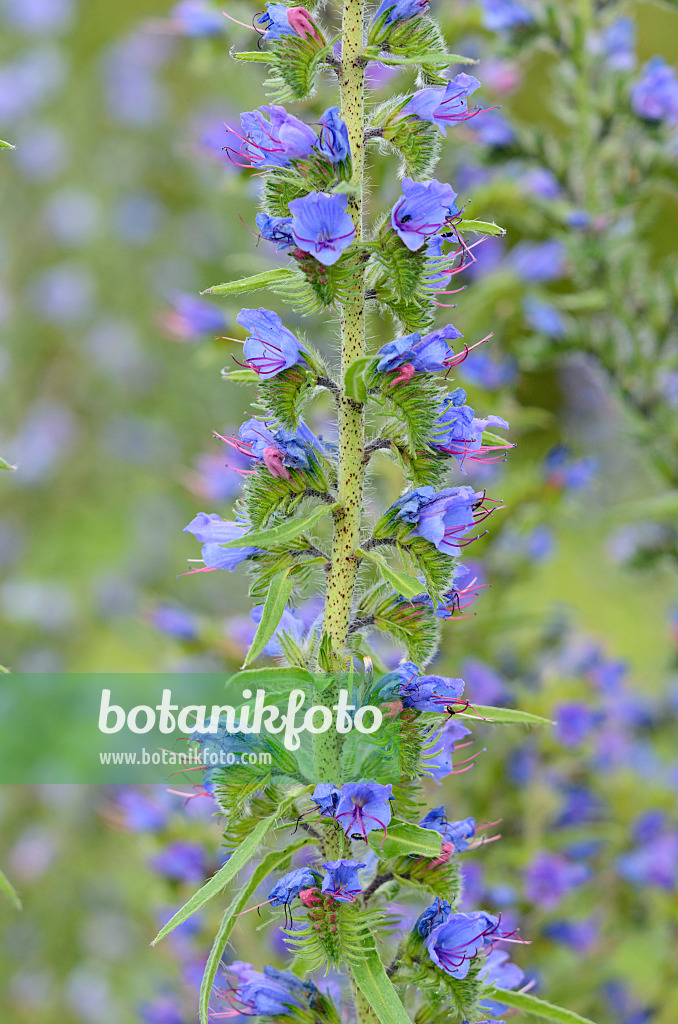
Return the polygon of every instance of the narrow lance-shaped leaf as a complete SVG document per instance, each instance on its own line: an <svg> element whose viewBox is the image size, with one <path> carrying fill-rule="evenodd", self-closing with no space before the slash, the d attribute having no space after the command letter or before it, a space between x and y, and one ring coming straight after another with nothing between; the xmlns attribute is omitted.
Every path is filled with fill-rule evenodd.
<svg viewBox="0 0 678 1024"><path fill-rule="evenodd" d="M410 855L433 858L441 855L442 839L440 834L413 824L394 819L389 825L385 836L379 830L369 833L368 838L368 843L375 853L384 858Z"/></svg>
<svg viewBox="0 0 678 1024"><path fill-rule="evenodd" d="M264 289L293 280L294 276L293 272L286 268L277 268L253 276L215 285L205 290L200 294L223 295L240 294Z"/></svg>
<svg viewBox="0 0 678 1024"><path fill-rule="evenodd" d="M422 594L424 587L422 582L408 574L394 570L382 555L374 551L369 551L359 548L355 551L358 556L371 562L377 566L384 580L392 586L396 592L406 598L410 599Z"/></svg>
<svg viewBox="0 0 678 1024"><path fill-rule="evenodd" d="M246 533L240 538L220 545L225 548L236 548L244 546L273 547L289 542L311 528L319 521L336 509L339 505L323 505L314 510L310 515L302 519L293 519L274 527L255 532Z"/></svg>
<svg viewBox="0 0 678 1024"><path fill-rule="evenodd" d="M482 998L491 998L542 1019L554 1022L554 1024L595 1024L591 1020L574 1012L550 1003L529 994L504 990L496 987L492 987L483 991Z"/></svg>
<svg viewBox="0 0 678 1024"><path fill-rule="evenodd" d="M16 149L15 148L15 146L3 140L0 140L0 148Z"/></svg>
<svg viewBox="0 0 678 1024"><path fill-rule="evenodd" d="M356 401L363 402L367 397L367 386L364 375L366 370L376 362L374 357L370 356L368 357L361 357L353 361L348 367L344 375L344 388L346 395Z"/></svg>
<svg viewBox="0 0 678 1024"><path fill-rule="evenodd" d="M294 588L293 572L295 567L291 567L285 571L277 574L271 579L265 601L263 606L261 618L256 632L246 656L242 667L246 668L260 655L275 632Z"/></svg>
<svg viewBox="0 0 678 1024"><path fill-rule="evenodd" d="M460 64L471 65L479 63L476 59L470 58L461 55L435 52L410 57L400 56L392 57L388 57L381 55L377 58L380 63L397 66L402 65L419 65L423 64L438 67L445 67L451 64Z"/></svg>
<svg viewBox="0 0 678 1024"><path fill-rule="evenodd" d="M259 885L272 871L284 869L298 850L312 841L311 836L305 836L283 850L273 851L266 855L245 884L238 892L224 914L208 958L201 984L199 1002L200 1020L202 1024L210 1024L209 1015L209 1003L220 962L238 915Z"/></svg>
<svg viewBox="0 0 678 1024"><path fill-rule="evenodd" d="M411 1020L404 1007L382 963L377 948L367 951L366 956L355 964L352 968L354 979L381 1024L411 1024Z"/></svg>
<svg viewBox="0 0 678 1024"><path fill-rule="evenodd" d="M259 822L223 866L170 920L161 930L150 945L155 945L222 891L235 876L256 854L268 832L274 827L277 819L284 814L301 794L306 791L306 786L290 791L287 796L279 805L275 814Z"/></svg>
<svg viewBox="0 0 678 1024"><path fill-rule="evenodd" d="M3 470L14 471L17 467L11 464L6 461L0 456L0 469Z"/></svg>
<svg viewBox="0 0 678 1024"><path fill-rule="evenodd" d="M518 709L487 706L473 704L470 711L460 713L461 717L472 718L478 718L497 724L519 724L541 726L549 726L555 724L552 720Z"/></svg>
<svg viewBox="0 0 678 1024"><path fill-rule="evenodd" d="M22 906L21 901L16 891L4 872L0 868L0 890L5 893L17 909L21 910Z"/></svg>
<svg viewBox="0 0 678 1024"><path fill-rule="evenodd" d="M506 229L493 222L487 222L479 220L469 220L463 219L459 225L459 229L463 231L468 230L475 231L487 235L506 235Z"/></svg>

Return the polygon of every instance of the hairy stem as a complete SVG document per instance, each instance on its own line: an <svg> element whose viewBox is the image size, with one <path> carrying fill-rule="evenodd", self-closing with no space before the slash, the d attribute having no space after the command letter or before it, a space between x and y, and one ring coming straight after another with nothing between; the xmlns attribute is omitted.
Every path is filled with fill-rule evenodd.
<svg viewBox="0 0 678 1024"><path fill-rule="evenodd" d="M359 543L364 475L363 455L365 438L363 406L346 395L343 383L344 375L349 365L365 353L364 263L357 261L341 316L341 356L342 376L337 395L339 438L338 499L340 509L335 518L332 563L328 573L323 629L329 641L334 668L343 666L353 594L358 566L354 553ZM356 229L356 241L362 239L364 148L364 65L362 60L365 0L343 0L342 56L339 76L341 92L341 114L347 126L353 162L352 192L349 197L349 207ZM333 730L315 737L315 761L317 776L320 780L340 780L341 752L340 736ZM323 691L323 702L330 704L336 690L332 687Z"/></svg>

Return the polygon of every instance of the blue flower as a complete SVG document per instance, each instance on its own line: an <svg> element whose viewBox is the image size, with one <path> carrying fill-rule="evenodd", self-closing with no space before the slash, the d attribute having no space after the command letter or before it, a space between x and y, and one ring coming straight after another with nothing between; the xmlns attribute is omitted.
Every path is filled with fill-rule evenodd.
<svg viewBox="0 0 678 1024"><path fill-rule="evenodd" d="M333 165L344 163L351 157L348 129L339 112L339 107L334 106L326 110L320 119L321 130L318 145L318 151Z"/></svg>
<svg viewBox="0 0 678 1024"><path fill-rule="evenodd" d="M365 867L365 863L344 859L333 860L322 865L327 873L322 885L322 892L340 902L352 902L364 890L358 878L358 871Z"/></svg>
<svg viewBox="0 0 678 1024"><path fill-rule="evenodd" d="M547 282L562 277L565 271L565 251L562 243L556 240L549 240L542 242L522 241L511 250L509 257L509 261L517 275L527 282L532 283Z"/></svg>
<svg viewBox="0 0 678 1024"><path fill-rule="evenodd" d="M273 217L264 213L258 213L256 216L256 223L262 238L276 243L276 247L279 251L283 251L296 245L291 231L292 217Z"/></svg>
<svg viewBox="0 0 678 1024"><path fill-rule="evenodd" d="M439 233L447 221L459 213L459 209L455 204L456 194L449 184L442 183L434 179L425 183L416 182L411 178L405 177L402 182L403 197L396 202L391 213L391 226L411 252L421 248L427 239Z"/></svg>
<svg viewBox="0 0 678 1024"><path fill-rule="evenodd" d="M223 994L232 1010L247 1016L275 1016L289 1014L291 1010L304 1008L315 991L315 987L311 982L303 983L294 975L288 972L282 972L270 966L265 967L263 973L256 971L250 964L235 962L226 967L227 972L235 977L238 983L235 989L231 988ZM226 1015L233 1016L233 1012Z"/></svg>
<svg viewBox="0 0 678 1024"><path fill-rule="evenodd" d="M470 734L470 730L460 722L455 719L450 719L442 729L435 733L429 746L422 752L421 769L423 774L430 776L439 784L452 773L453 768L452 755L458 742Z"/></svg>
<svg viewBox="0 0 678 1024"><path fill-rule="evenodd" d="M302 867L286 874L274 885L269 894L269 904L273 907L288 905L303 890L315 886L315 878L311 870L307 867Z"/></svg>
<svg viewBox="0 0 678 1024"><path fill-rule="evenodd" d="M560 743L566 747L575 747L581 745L586 739L599 721L599 713L584 702L569 702L558 704L554 709L554 714L556 721L555 733Z"/></svg>
<svg viewBox="0 0 678 1024"><path fill-rule="evenodd" d="M437 89L423 89L415 93L400 113L400 117L411 117L434 124L445 136L449 126L465 120L472 116L468 110L468 97L480 87L480 82L475 78L464 73L460 73L443 88Z"/></svg>
<svg viewBox="0 0 678 1024"><path fill-rule="evenodd" d="M186 293L177 292L171 298L172 309L164 314L162 318L162 323L165 329L179 340L193 340L208 336L213 336L224 330L226 323L226 316L219 307L210 302Z"/></svg>
<svg viewBox="0 0 678 1024"><path fill-rule="evenodd" d="M384 26L392 25L398 21L405 20L426 13L429 8L429 0L382 0L382 1L374 17L373 22L385 15Z"/></svg>
<svg viewBox="0 0 678 1024"><path fill-rule="evenodd" d="M545 302L532 296L526 296L523 302L523 310L527 324L534 330L554 338L561 337L566 333L567 327L564 317L551 303ZM531 269L530 274L535 272Z"/></svg>
<svg viewBox="0 0 678 1024"><path fill-rule="evenodd" d="M269 105L242 114L241 118L244 140L240 151L251 165L258 168L288 167L293 160L303 159L309 156L318 143L318 138L315 132L301 120L290 114L281 105Z"/></svg>
<svg viewBox="0 0 678 1024"><path fill-rule="evenodd" d="M666 120L672 123L678 122L678 74L661 56L654 56L643 68L642 78L633 86L631 97L631 105L634 112L644 119L654 121Z"/></svg>
<svg viewBox="0 0 678 1024"><path fill-rule="evenodd" d="M597 474L598 468L598 460L591 457L576 459L572 458L571 451L566 445L556 445L547 454L543 463L543 469L548 483L552 486L576 492L587 489Z"/></svg>
<svg viewBox="0 0 678 1024"><path fill-rule="evenodd" d="M483 22L485 27L491 31L498 32L510 30L518 26L530 23L533 19L532 13L524 6L516 0L481 0L484 14Z"/></svg>
<svg viewBox="0 0 678 1024"><path fill-rule="evenodd" d="M357 832L364 838L375 829L386 829L391 819L392 786L380 784L374 781L362 781L357 783L348 783L343 785L335 813L335 818L341 825L347 835Z"/></svg>
<svg viewBox="0 0 678 1024"><path fill-rule="evenodd" d="M244 423L239 430L238 437L219 437L238 451L254 460L263 462L273 475L286 479L291 479L290 469L309 470L317 463L317 456L325 453L322 444L313 434L304 422L300 421L296 433L283 428L270 429L265 422L252 418Z"/></svg>
<svg viewBox="0 0 678 1024"><path fill-rule="evenodd" d="M576 863L559 853L541 852L535 856L525 872L525 881L526 895L528 899L546 909L554 908L569 893L588 879L589 871L585 865Z"/></svg>
<svg viewBox="0 0 678 1024"><path fill-rule="evenodd" d="M224 27L223 15L215 8L208 4L203 0L180 0L172 10L170 16L172 24L183 35L193 37L210 36L222 34Z"/></svg>
<svg viewBox="0 0 678 1024"><path fill-rule="evenodd" d="M348 212L348 197L342 194L334 195L312 191L309 195L293 200L289 204L290 211L293 215L291 231L298 248L312 255L321 263L329 267L338 261L342 253L352 242L357 231Z"/></svg>
<svg viewBox="0 0 678 1024"><path fill-rule="evenodd" d="M434 544L439 551L456 555L462 546L461 539L496 509L483 507L485 495L467 486L448 488L436 493L433 487L428 486L410 491L397 500L391 508L398 510L395 518L413 525L415 533Z"/></svg>
<svg viewBox="0 0 678 1024"><path fill-rule="evenodd" d="M420 937L427 938L431 934L432 930L442 924L448 919L452 912L452 908L448 901L438 897L417 919L414 925L414 929Z"/></svg>
<svg viewBox="0 0 678 1024"><path fill-rule="evenodd" d="M441 712L449 705L457 701L463 692L464 686L463 680L431 675L421 675L418 667L413 662L405 662L399 666L397 670L384 676L381 681L381 689L395 686L394 696L398 696L404 706L422 711Z"/></svg>
<svg viewBox="0 0 678 1024"><path fill-rule="evenodd" d="M161 995L151 1003L142 1005L139 1010L143 1024L185 1024L185 1017L179 1001L174 995Z"/></svg>
<svg viewBox="0 0 678 1024"><path fill-rule="evenodd" d="M608 66L614 70L621 71L631 71L635 65L635 42L636 28L634 20L630 17L624 16L617 18L608 25L602 33L601 44Z"/></svg>
<svg viewBox="0 0 678 1024"><path fill-rule="evenodd" d="M454 355L453 347L447 343L461 338L462 334L451 324L423 336L416 332L386 344L376 353L380 357L377 367L378 372L388 372L410 363L416 373L426 373L446 370Z"/></svg>
<svg viewBox="0 0 678 1024"><path fill-rule="evenodd" d="M503 147L511 145L515 135L514 130L505 118L495 110L484 110L477 113L471 124L479 140L484 144L491 147Z"/></svg>
<svg viewBox="0 0 678 1024"><path fill-rule="evenodd" d="M283 3L266 3L266 11L255 18L255 23L263 29L265 36L268 40L277 40L287 35L295 35L296 33L289 23L288 16L289 7Z"/></svg>
<svg viewBox="0 0 678 1024"><path fill-rule="evenodd" d="M678 832L668 831L641 844L635 850L620 857L618 861L618 866L621 876L640 888L650 886L672 891L678 883Z"/></svg>
<svg viewBox="0 0 678 1024"><path fill-rule="evenodd" d="M168 605L158 605L149 612L149 620L152 625L161 632L176 639L189 641L195 639L198 633L197 621L193 615L183 609Z"/></svg>
<svg viewBox="0 0 678 1024"><path fill-rule="evenodd" d="M204 851L200 845L182 841L177 841L170 844L151 859L150 864L155 871L174 881L188 883L203 882L206 872L206 864Z"/></svg>
<svg viewBox="0 0 678 1024"><path fill-rule="evenodd" d="M258 309L243 309L236 318L237 322L251 333L244 345L244 357L248 365L263 379L267 379L294 365L304 362L303 347L289 330L283 326L281 318L274 312L262 308Z"/></svg>
<svg viewBox="0 0 678 1024"><path fill-rule="evenodd" d="M482 911L453 914L442 924L433 929L426 941L427 950L434 964L456 979L463 980L467 976L471 961L484 951L488 951L493 938L498 935L499 919Z"/></svg>
<svg viewBox="0 0 678 1024"><path fill-rule="evenodd" d="M242 537L245 529L245 524L224 521L218 514L200 512L182 531L192 533L203 546L201 554L206 567L210 569L225 569L232 571L242 562L253 555L261 553L259 548L247 546L224 549L221 545Z"/></svg>
<svg viewBox="0 0 678 1024"><path fill-rule="evenodd" d="M512 357L497 359L484 350L472 353L461 365L461 372L465 379L487 391L496 391L513 383L516 378L518 370L516 360Z"/></svg>
<svg viewBox="0 0 678 1024"><path fill-rule="evenodd" d="M429 811L420 823L420 827L434 831L441 835L444 842L451 843L455 853L463 852L468 849L470 839L474 837L476 832L475 819L470 817L456 821L449 822L443 805L442 805Z"/></svg>
<svg viewBox="0 0 678 1024"><path fill-rule="evenodd" d="M341 793L340 789L332 783L318 783L315 788L311 798L318 808L321 817L334 817Z"/></svg>

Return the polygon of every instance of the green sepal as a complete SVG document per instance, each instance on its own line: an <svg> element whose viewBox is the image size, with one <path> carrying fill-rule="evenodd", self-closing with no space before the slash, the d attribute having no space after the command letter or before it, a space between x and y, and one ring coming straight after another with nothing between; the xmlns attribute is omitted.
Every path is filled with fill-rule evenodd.
<svg viewBox="0 0 678 1024"><path fill-rule="evenodd" d="M392 384L399 374L395 370L387 373L375 373L369 383L378 386L380 399L392 407L396 413L398 422L404 426L409 447L414 452L426 449L439 414L440 406L446 392L440 385L433 374L417 374L409 380Z"/></svg>
<svg viewBox="0 0 678 1024"><path fill-rule="evenodd" d="M417 180L424 180L431 177L440 156L442 136L438 128L429 122L411 117L399 117L400 112L412 97L408 94L396 96L386 101L374 110L369 127L381 129L384 134L376 139L381 150L396 152L401 158L400 174L408 175Z"/></svg>
<svg viewBox="0 0 678 1024"><path fill-rule="evenodd" d="M271 41L268 45L267 56L270 67L270 76L265 85L272 100L276 103L305 99L315 90L315 80L319 66L331 52L333 40L323 46L310 36L304 39L296 36L287 35L283 39Z"/></svg>
<svg viewBox="0 0 678 1024"><path fill-rule="evenodd" d="M247 62L269 63L270 59L269 55L263 51L232 51L231 55L234 59Z"/></svg>
<svg viewBox="0 0 678 1024"><path fill-rule="evenodd" d="M409 658L423 668L436 653L440 638L441 623L432 610L423 603L411 603L401 599L388 584L379 584L362 595L356 615L357 622L365 621L390 634L406 648Z"/></svg>
<svg viewBox="0 0 678 1024"><path fill-rule="evenodd" d="M381 60L381 51L386 51L385 60L393 64L413 65L419 67L423 81L428 85L445 86L448 80L438 72L452 63L476 63L469 59L447 54L446 42L438 24L429 17L418 17L397 21L390 25L385 25L387 10L373 22L368 39L368 45L363 55L366 59Z"/></svg>
<svg viewBox="0 0 678 1024"><path fill-rule="evenodd" d="M305 401L310 397L315 388L318 376L318 369L311 364L314 362L312 354L307 353L307 361L288 367L268 379L259 379L259 396L269 415L285 428L295 430L299 423Z"/></svg>

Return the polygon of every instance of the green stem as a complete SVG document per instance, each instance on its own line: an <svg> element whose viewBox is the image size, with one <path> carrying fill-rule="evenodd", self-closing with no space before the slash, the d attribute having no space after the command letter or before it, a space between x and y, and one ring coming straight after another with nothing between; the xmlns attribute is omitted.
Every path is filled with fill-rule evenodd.
<svg viewBox="0 0 678 1024"><path fill-rule="evenodd" d="M360 263L355 269L341 313L341 353L342 379L337 396L339 437L338 498L340 509L336 516L331 567L328 574L323 628L329 639L335 668L343 667L351 608L358 566L354 552L359 545L365 468L363 460L364 444L364 407L347 396L343 384L344 373L352 362L365 354L365 329L364 264ZM341 94L341 114L347 126L351 148L353 169L349 207L356 229L356 241L362 238L363 209L365 69L362 57L364 34L365 0L343 0L342 51L340 78ZM337 734L327 733L318 736L315 748L315 760L319 778L339 780L340 748ZM323 695L325 702L331 694L326 690Z"/></svg>

